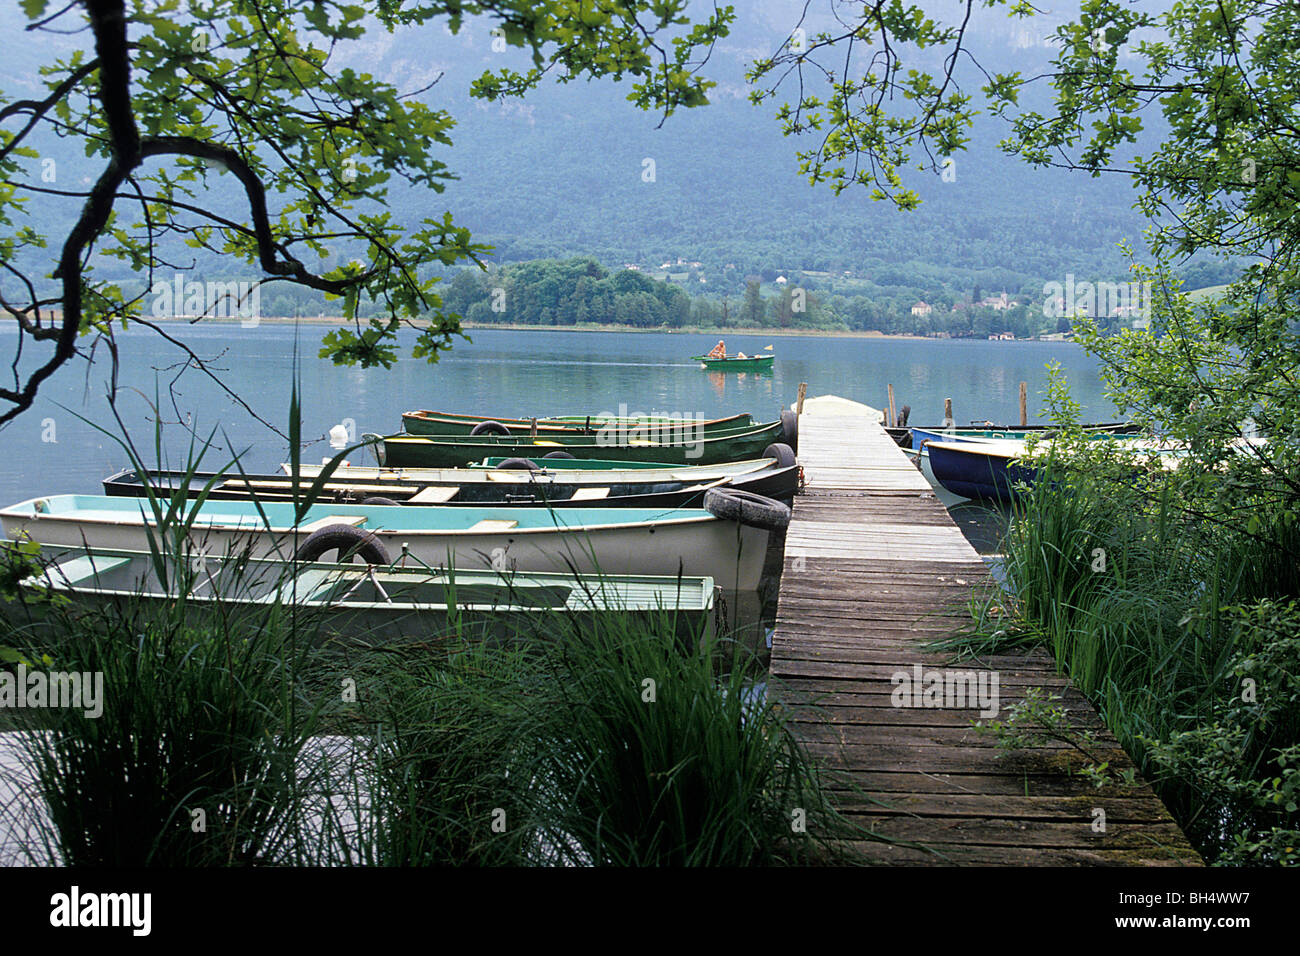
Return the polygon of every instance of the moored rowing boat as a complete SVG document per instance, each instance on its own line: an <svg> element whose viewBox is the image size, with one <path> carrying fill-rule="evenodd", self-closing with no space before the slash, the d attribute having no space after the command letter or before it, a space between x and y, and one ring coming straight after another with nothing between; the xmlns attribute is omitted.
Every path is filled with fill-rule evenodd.
<svg viewBox="0 0 1300 956"><path fill-rule="evenodd" d="M725 475L699 480L669 476L664 480L634 478L612 482L607 474L602 483L572 481L567 473L541 475L530 469L512 469L495 472L449 469L450 479L426 481L392 478L385 480L342 478L335 474L315 491L314 502L362 502L378 497L416 506L444 505L464 507L505 506L673 508L700 507L707 489L722 486L788 501L798 489L797 465L772 465L735 476ZM245 500L282 501L303 500L314 485L314 479L300 476L296 483L291 476L127 469L103 480L103 489L109 496L144 497L150 491L167 499L183 488L187 497L214 500Z"/></svg>
<svg viewBox="0 0 1300 956"><path fill-rule="evenodd" d="M492 417L476 416L425 410L414 410L402 413L403 427L408 434L425 435L467 435L488 434L515 435L592 434L606 427L649 425L661 427L687 427L707 433L746 429L755 426L752 417L746 413L713 419L677 418L666 416L625 416L609 415L552 417L535 419L523 419L499 416Z"/></svg>
<svg viewBox="0 0 1300 956"><path fill-rule="evenodd" d="M103 607L115 604L160 604L181 598L196 616L218 607L227 619L240 610L251 611L279 604L300 609L300 626L325 637L359 640L436 639L452 629L470 628L504 637L551 633L556 622L546 616L553 611L571 618L604 611L646 615L669 610L687 635L707 633L712 630L715 586L711 578L633 575L580 578L570 574L504 574L493 571L439 570L414 565L390 567L235 559L192 553L183 555L162 581L153 555L146 551L53 546L42 551L43 570L20 583L27 592L43 589L74 598L79 607Z"/></svg>
<svg viewBox="0 0 1300 956"><path fill-rule="evenodd" d="M770 531L788 521L789 508L771 501L762 528L699 509L490 508L433 506L422 508L377 505L315 504L300 511L287 502L204 501L175 515L192 545L214 556L248 553L249 557L312 560L334 551L356 550L372 563L385 564L407 555L434 567L546 572L709 576L728 589L753 590L758 585ZM7 538L56 545L146 551L158 533L154 511L142 499L102 496L60 495L32 499L0 510L0 522ZM731 500L726 489L713 489L706 500Z"/></svg>
<svg viewBox="0 0 1300 956"><path fill-rule="evenodd" d="M388 467L461 467L490 456L529 458L561 451L578 459L612 459L680 465L704 465L763 456L771 445L782 442L785 436L785 425L778 421L745 431L713 437L706 435L658 434L649 430L618 431L592 436L572 436L530 439L525 437L480 435L469 438L400 435L370 438L382 465Z"/></svg>

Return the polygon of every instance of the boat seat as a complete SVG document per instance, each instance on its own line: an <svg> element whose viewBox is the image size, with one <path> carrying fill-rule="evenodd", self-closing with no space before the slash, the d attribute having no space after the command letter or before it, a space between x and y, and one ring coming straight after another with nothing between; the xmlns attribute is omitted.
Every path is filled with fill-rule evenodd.
<svg viewBox="0 0 1300 956"><path fill-rule="evenodd" d="M472 532L485 533L504 531L516 528L518 524L517 520L501 519L484 519L471 526L468 530Z"/></svg>
<svg viewBox="0 0 1300 956"><path fill-rule="evenodd" d="M408 499L408 503L443 503L449 501L457 495L461 489L457 486L429 486L419 491Z"/></svg>
<svg viewBox="0 0 1300 956"><path fill-rule="evenodd" d="M290 604L296 599L300 603L318 599L317 595L325 588L332 585L339 580L339 572L333 569L329 570L311 568L301 572L295 578L285 582L280 593L281 603Z"/></svg>
<svg viewBox="0 0 1300 956"><path fill-rule="evenodd" d="M569 500L594 500L604 498L608 496L610 492L610 487L582 487L577 489Z"/></svg>
<svg viewBox="0 0 1300 956"><path fill-rule="evenodd" d="M104 574L131 563L131 558L122 556L100 555L83 555L64 561L58 561L43 577L55 584L67 583L74 586L94 579L97 575Z"/></svg>
<svg viewBox="0 0 1300 956"><path fill-rule="evenodd" d="M333 524L343 524L358 527L365 524L367 517L361 516L329 515L298 527L298 532L309 534Z"/></svg>
<svg viewBox="0 0 1300 956"><path fill-rule="evenodd" d="M514 470L489 471L487 475L488 481L518 483L531 481L534 473L525 469Z"/></svg>

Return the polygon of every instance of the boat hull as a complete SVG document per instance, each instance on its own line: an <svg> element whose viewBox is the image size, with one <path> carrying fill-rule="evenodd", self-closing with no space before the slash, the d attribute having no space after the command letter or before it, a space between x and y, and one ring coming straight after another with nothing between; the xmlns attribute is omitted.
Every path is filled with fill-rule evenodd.
<svg viewBox="0 0 1300 956"><path fill-rule="evenodd" d="M754 427L752 417L746 413L715 419L676 419L663 416L620 417L616 416L569 416L545 418L536 420L504 417L486 417L445 413L429 410L413 410L402 415L404 429L408 434L423 435L470 435L474 428L488 421L493 421L517 435L529 435L534 428L541 435L591 434L608 424L652 424L660 426L689 426L708 434Z"/></svg>
<svg viewBox="0 0 1300 956"><path fill-rule="evenodd" d="M602 486L566 481L562 475L535 478L533 472L520 470L491 479L483 472L462 472L463 480L420 482L392 480L386 482L334 480L326 482L314 500L321 503L358 502L374 495L415 507L442 506L457 507L701 508L708 487L723 486L788 502L798 490L798 466L764 468L751 474L703 482L686 480L607 482ZM240 475L167 471L139 472L128 469L102 481L106 495L121 497L146 497L146 480L156 495L169 498L183 488L190 499L205 493L207 500L260 501L294 501L295 485L287 475ZM301 477L296 489L298 498L311 488L312 480Z"/></svg>
<svg viewBox="0 0 1300 956"><path fill-rule="evenodd" d="M775 459L764 458L702 466L690 465L682 466L586 459L530 459L539 469L522 475L520 470L502 470L498 466L507 459L497 457L484 460L490 464L477 464L464 468L388 468L346 465L337 467L332 476L341 481L383 483L390 481L420 483L467 481L560 481L565 483L607 485L613 482L674 481L704 482L750 474L770 468ZM324 465L299 464L299 474L305 479L315 479L324 469ZM292 474L292 466L286 462L281 467L285 475Z"/></svg>
<svg viewBox="0 0 1300 956"><path fill-rule="evenodd" d="M471 439L442 439L432 436L392 436L379 440L374 446L381 455L381 464L386 467L462 467L489 457L514 457L536 459L554 451L562 451L578 459L596 459L653 462L671 465L705 465L760 457L768 445L784 441L784 428L779 421L761 428L733 435L662 442L642 437L635 431L608 435L594 440L558 442L552 439L531 440L504 436L494 442L478 435Z"/></svg>
<svg viewBox="0 0 1300 956"><path fill-rule="evenodd" d="M677 509L648 513L638 509L568 509L407 507L328 504L311 506L296 525L293 506L285 503L207 502L200 506L187 536L192 547L215 557L244 554L254 558L293 559L311 531L342 522L374 535L394 563L405 555L431 567L522 572L710 577L727 590L752 591L758 588L770 532L717 518L705 511ZM136 551L150 551L148 531L154 517L141 499L66 495L32 500L0 510L5 537L53 545Z"/></svg>
<svg viewBox="0 0 1300 956"><path fill-rule="evenodd" d="M1036 469L1016 462L1011 457L993 453L975 443L961 442L930 442L925 447L931 470L936 480L949 492L969 499L998 501L1006 503L1013 501L1016 495L1015 486L1021 483L1032 485L1037 475Z"/></svg>
<svg viewBox="0 0 1300 956"><path fill-rule="evenodd" d="M712 371L770 371L774 364L774 355L747 357L742 359L732 358L717 359L704 356L693 356L692 360L700 362L704 369Z"/></svg>
<svg viewBox="0 0 1300 956"><path fill-rule="evenodd" d="M679 637L688 638L713 633L716 589L711 578L631 576L580 579L570 575L504 575L494 572L432 571L419 567L368 569L350 565L276 562L261 560L229 562L186 555L193 578L171 557L168 584L159 581L151 554L133 551L52 546L42 549L43 571L21 583L29 599L21 611L11 607L9 617L24 616L23 625L48 620L37 590L69 596L78 611L96 611L116 607L172 610L181 596L189 617L197 623L219 605L224 620L234 623L243 615L250 626L259 626L276 607L297 609L296 623L302 632L327 640L425 642L456 636L508 638L548 637L563 627L556 614L576 624L612 610L659 624L667 611Z"/></svg>

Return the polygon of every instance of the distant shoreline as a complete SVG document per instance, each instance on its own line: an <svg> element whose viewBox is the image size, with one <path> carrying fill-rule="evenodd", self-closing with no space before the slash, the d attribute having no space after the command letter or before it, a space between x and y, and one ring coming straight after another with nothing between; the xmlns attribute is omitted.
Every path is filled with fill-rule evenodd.
<svg viewBox="0 0 1300 956"><path fill-rule="evenodd" d="M888 333L866 330L843 330L697 327L667 328L645 328L616 325L596 325L586 324L581 326L508 324L504 323L470 324L462 324L462 331L469 332L483 330L533 332L563 331L589 333L699 334L716 335L724 339L728 336L856 338L891 340L931 341L990 341L980 337L956 338L945 338L909 333ZM329 327L347 324L351 321L340 317L260 317L256 324L297 324ZM162 318L150 317L149 321L157 323L208 324L235 324L254 329L257 325L243 325L247 320L237 318L209 317L197 321L187 318ZM1014 339L1001 342L1039 342L1072 343L1072 340Z"/></svg>

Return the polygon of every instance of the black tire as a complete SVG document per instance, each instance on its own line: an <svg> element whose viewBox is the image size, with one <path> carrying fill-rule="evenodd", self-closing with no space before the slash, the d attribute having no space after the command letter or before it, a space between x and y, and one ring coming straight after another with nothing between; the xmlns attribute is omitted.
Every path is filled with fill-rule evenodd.
<svg viewBox="0 0 1300 956"><path fill-rule="evenodd" d="M774 443L764 448L763 457L776 459L779 466L783 468L794 466L797 462L795 454L789 446L783 443Z"/></svg>
<svg viewBox="0 0 1300 956"><path fill-rule="evenodd" d="M507 427L500 423L495 421L484 421L475 425L470 432L471 437L486 434L507 436L511 434Z"/></svg>
<svg viewBox="0 0 1300 956"><path fill-rule="evenodd" d="M705 495L704 508L719 519L736 521L744 525L770 530L780 530L787 527L791 518L791 509L780 502L764 496L731 488L722 487L708 490Z"/></svg>
<svg viewBox="0 0 1300 956"><path fill-rule="evenodd" d="M398 501L380 496L372 496L361 499L360 504L365 505L392 506L400 506Z"/></svg>
<svg viewBox="0 0 1300 956"><path fill-rule="evenodd" d="M529 459L521 458L509 458L503 461L496 467L501 470L525 470L534 471L539 469L538 465Z"/></svg>
<svg viewBox="0 0 1300 956"><path fill-rule="evenodd" d="M792 410L786 410L781 413L780 419L783 429L785 439L784 443L790 447L792 451L797 453L798 447L798 415Z"/></svg>
<svg viewBox="0 0 1300 956"><path fill-rule="evenodd" d="M346 524L333 524L311 533L298 549L296 556L298 560L312 562L317 561L326 553L337 551L339 561L350 560L353 555L359 556L369 564L386 565L391 563L386 549L374 534Z"/></svg>
<svg viewBox="0 0 1300 956"><path fill-rule="evenodd" d="M543 456L543 459L575 459L575 456L565 451L558 450L550 452Z"/></svg>

